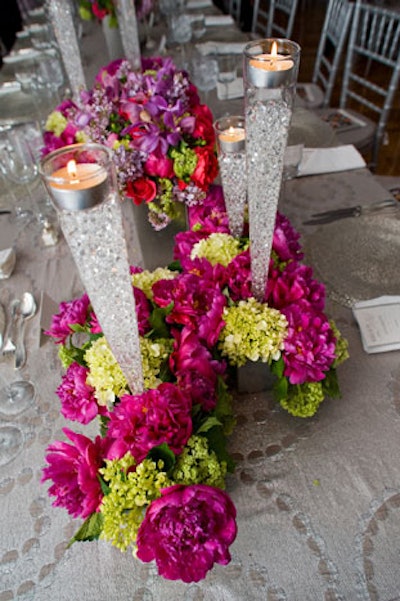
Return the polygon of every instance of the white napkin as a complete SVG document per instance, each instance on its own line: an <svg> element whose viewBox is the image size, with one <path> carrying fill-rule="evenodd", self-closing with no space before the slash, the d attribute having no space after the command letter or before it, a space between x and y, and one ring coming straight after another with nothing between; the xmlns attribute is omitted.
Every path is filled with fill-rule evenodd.
<svg viewBox="0 0 400 601"><path fill-rule="evenodd" d="M220 100L232 99L244 97L243 78L239 77L233 81L226 84L219 82L217 84L217 95Z"/></svg>
<svg viewBox="0 0 400 601"><path fill-rule="evenodd" d="M234 24L234 20L231 15L209 15L205 17L205 23L206 27L211 26L233 25Z"/></svg>
<svg viewBox="0 0 400 601"><path fill-rule="evenodd" d="M211 0L188 0L186 7L189 10L193 10L212 7L213 5Z"/></svg>
<svg viewBox="0 0 400 601"><path fill-rule="evenodd" d="M197 44L196 47L201 54L205 55L216 52L218 54L235 54L239 55L243 53L244 48L248 42L217 42L209 41L203 43Z"/></svg>
<svg viewBox="0 0 400 601"><path fill-rule="evenodd" d="M337 172L363 168L366 164L363 158L356 148L352 145L341 145L343 146L324 148L304 148L301 163L300 162L298 177L324 173Z"/></svg>
<svg viewBox="0 0 400 601"><path fill-rule="evenodd" d="M396 350L400 349L400 296L383 296L365 301L359 301L353 307L353 314L359 326L364 350L368 353L375 353Z"/></svg>

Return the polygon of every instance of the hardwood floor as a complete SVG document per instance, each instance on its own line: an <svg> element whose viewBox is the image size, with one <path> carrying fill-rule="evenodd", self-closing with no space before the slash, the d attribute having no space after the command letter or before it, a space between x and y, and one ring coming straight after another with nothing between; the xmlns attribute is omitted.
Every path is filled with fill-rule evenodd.
<svg viewBox="0 0 400 601"><path fill-rule="evenodd" d="M310 81L311 79L320 35L325 15L327 0L300 0L297 12L292 39L298 42L302 48L299 81ZM387 142L381 146L378 165L375 172L377 175L400 176L400 91L398 88L387 125ZM337 104L340 92L340 76L332 100L332 105Z"/></svg>

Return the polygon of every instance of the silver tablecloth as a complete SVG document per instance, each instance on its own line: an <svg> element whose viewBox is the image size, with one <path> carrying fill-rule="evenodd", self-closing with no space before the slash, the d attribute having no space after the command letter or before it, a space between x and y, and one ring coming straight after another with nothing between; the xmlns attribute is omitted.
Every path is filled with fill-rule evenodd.
<svg viewBox="0 0 400 601"><path fill-rule="evenodd" d="M19 435L0 468L0 600L71 601L82 599L89 601L262 601L395 601L400 595L400 400L400 352L368 355L362 350L359 332L349 308L329 298L327 310L350 343L350 359L337 370L343 398L325 401L314 419L295 419L275 405L270 394L235 395L234 405L238 426L229 443L238 467L228 481L228 490L238 510L238 536L232 547L232 562L226 567L217 566L199 583L188 585L160 580L153 565L143 564L103 542L81 543L65 548L78 525L64 510L51 507L46 485L39 484L46 446L62 436L61 428L66 426L55 391L60 381L61 372L54 343L39 338L39 316L27 326L28 363L22 375L36 382L37 399L24 413L10 417L0 415L0 443L5 450L11 429ZM366 169L292 180L284 185L280 207L302 234L308 256L326 252L324 230L301 225L314 211L380 200L388 195ZM0 239L14 238L18 262L11 278L0 282L0 302L8 306L10 299L30 289L38 300L43 290L58 303L82 293L82 286L69 251L63 240L56 247L44 248L30 227L19 232L11 229L6 216L0 217ZM16 377L9 361L1 361L0 376L6 382ZM352 261L352 257L343 255L331 255L330 273L342 268L338 261ZM128 232L132 235L131 213L125 207ZM380 260L365 251L366 266ZM319 273L328 288L332 288L329 273ZM139 249L131 247L131 259L140 261ZM96 425L84 429L94 435ZM374 219L379 232L380 216Z"/></svg>

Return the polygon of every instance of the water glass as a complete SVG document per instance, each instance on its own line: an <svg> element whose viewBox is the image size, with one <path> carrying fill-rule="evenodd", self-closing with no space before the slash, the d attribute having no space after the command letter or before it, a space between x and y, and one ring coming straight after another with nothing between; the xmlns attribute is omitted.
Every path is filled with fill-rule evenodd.
<svg viewBox="0 0 400 601"><path fill-rule="evenodd" d="M208 93L216 87L218 78L218 66L217 59L215 54L207 54L207 55L197 52L192 56L190 71L193 83L195 84L200 91L204 92L204 101L207 105L208 99Z"/></svg>
<svg viewBox="0 0 400 601"><path fill-rule="evenodd" d="M204 14L199 14L197 15L193 15L191 18L192 34L195 39L199 39L205 34L206 30L205 22L205 18Z"/></svg>
<svg viewBox="0 0 400 601"><path fill-rule="evenodd" d="M217 54L218 70L218 81L224 85L225 89L225 98L229 97L228 96L228 85L236 79L237 73L237 56L230 54Z"/></svg>

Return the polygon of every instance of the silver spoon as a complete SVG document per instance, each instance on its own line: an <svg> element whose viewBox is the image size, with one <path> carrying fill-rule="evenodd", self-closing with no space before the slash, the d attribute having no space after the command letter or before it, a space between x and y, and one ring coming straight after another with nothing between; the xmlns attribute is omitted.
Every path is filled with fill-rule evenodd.
<svg viewBox="0 0 400 601"><path fill-rule="evenodd" d="M21 369L25 365L26 359L26 351L24 341L25 325L27 320L31 319L35 315L37 308L35 300L32 294L27 292L22 295L20 306L21 326L17 338L16 346L15 365L15 369Z"/></svg>

